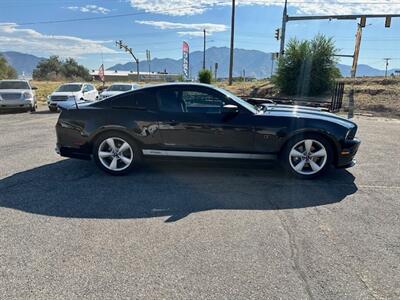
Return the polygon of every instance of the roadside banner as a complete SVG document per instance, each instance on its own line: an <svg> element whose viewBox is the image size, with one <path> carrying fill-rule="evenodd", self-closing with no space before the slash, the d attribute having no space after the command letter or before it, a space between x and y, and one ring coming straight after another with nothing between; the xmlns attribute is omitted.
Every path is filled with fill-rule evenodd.
<svg viewBox="0 0 400 300"><path fill-rule="evenodd" d="M105 78L104 73L104 64L102 64L99 69L98 74L99 78L103 83Z"/></svg>
<svg viewBox="0 0 400 300"><path fill-rule="evenodd" d="M183 54L183 63L182 67L184 80L189 80L190 75L189 72L189 46L187 42L183 41L183 48L182 46Z"/></svg>

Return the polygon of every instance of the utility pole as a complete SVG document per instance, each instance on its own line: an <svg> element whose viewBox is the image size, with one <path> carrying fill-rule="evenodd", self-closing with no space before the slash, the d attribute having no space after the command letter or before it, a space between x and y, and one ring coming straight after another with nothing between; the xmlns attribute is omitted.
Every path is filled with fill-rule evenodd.
<svg viewBox="0 0 400 300"><path fill-rule="evenodd" d="M349 104L348 119L353 118L354 114L354 85L356 74L357 68L360 49L362 36L362 26L361 24L357 24L357 29L355 45L355 49L353 58L353 62L351 71L351 75L352 81L351 88L349 96Z"/></svg>
<svg viewBox="0 0 400 300"><path fill-rule="evenodd" d="M275 53L271 53L271 74L270 78L272 79L273 73L274 63L274 59Z"/></svg>
<svg viewBox="0 0 400 300"><path fill-rule="evenodd" d="M286 26L287 20L288 22L287 7L287 0L285 0L284 9L283 8L282 24L280 40L280 52L279 52L281 56L284 54L285 42Z"/></svg>
<svg viewBox="0 0 400 300"><path fill-rule="evenodd" d="M390 58L384 58L385 62L386 62L385 65L385 78L387 78L387 76L389 61L392 59Z"/></svg>
<svg viewBox="0 0 400 300"><path fill-rule="evenodd" d="M151 70L150 62L151 60L151 55L150 50L146 50L146 57L148 64L148 70L150 76Z"/></svg>
<svg viewBox="0 0 400 300"><path fill-rule="evenodd" d="M118 40L120 41L116 41L116 46L117 46L121 49L123 49L131 55L135 61L137 66L137 81L140 81L139 72L139 60L133 53L133 52L132 48L129 48L128 45L124 44L122 40Z"/></svg>
<svg viewBox="0 0 400 300"><path fill-rule="evenodd" d="M205 70L206 66L206 29L204 29L203 32L203 39L204 37L203 46L203 70Z"/></svg>
<svg viewBox="0 0 400 300"><path fill-rule="evenodd" d="M234 35L235 17L235 0L232 0L232 5L231 24L231 31L230 50L230 55L229 74L228 85L232 85L233 66L234 47Z"/></svg>

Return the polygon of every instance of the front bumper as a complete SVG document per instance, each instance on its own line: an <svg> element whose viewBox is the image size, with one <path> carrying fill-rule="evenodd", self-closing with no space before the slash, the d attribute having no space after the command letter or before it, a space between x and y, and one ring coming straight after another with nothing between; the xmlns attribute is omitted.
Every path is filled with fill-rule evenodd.
<svg viewBox="0 0 400 300"><path fill-rule="evenodd" d="M34 105L32 100L1 100L0 103L0 109L11 109L26 108L30 108Z"/></svg>
<svg viewBox="0 0 400 300"><path fill-rule="evenodd" d="M341 168L346 168L354 166L356 162L354 158L358 150L361 143L361 141L357 138L353 138L355 139L345 141L341 143L341 149L339 149L339 151L337 159L336 167Z"/></svg>

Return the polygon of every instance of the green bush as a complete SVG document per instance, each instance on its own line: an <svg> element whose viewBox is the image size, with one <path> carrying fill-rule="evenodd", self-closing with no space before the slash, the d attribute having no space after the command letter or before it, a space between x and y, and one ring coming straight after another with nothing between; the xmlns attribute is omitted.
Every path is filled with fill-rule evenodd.
<svg viewBox="0 0 400 300"><path fill-rule="evenodd" d="M33 72L33 79L38 80L62 80L69 79L76 80L74 79L90 80L91 78L88 70L84 66L80 65L72 58L68 58L64 61L60 60L58 56L51 56L50 58L42 61L36 67Z"/></svg>
<svg viewBox="0 0 400 300"><path fill-rule="evenodd" d="M17 77L17 73L15 69L11 66L10 66L5 58L0 54L0 80L5 79L16 79Z"/></svg>
<svg viewBox="0 0 400 300"><path fill-rule="evenodd" d="M340 70L336 67L337 61L334 55L337 51L332 38L327 38L322 35L317 35L312 41L299 41L295 39L290 40L285 50L285 55L279 59L277 74L274 76L273 81L280 91L288 95L313 96L319 95L331 89L336 78L340 77Z"/></svg>
<svg viewBox="0 0 400 300"><path fill-rule="evenodd" d="M212 72L210 70L206 69L203 69L199 71L198 75L200 83L210 84L212 79Z"/></svg>

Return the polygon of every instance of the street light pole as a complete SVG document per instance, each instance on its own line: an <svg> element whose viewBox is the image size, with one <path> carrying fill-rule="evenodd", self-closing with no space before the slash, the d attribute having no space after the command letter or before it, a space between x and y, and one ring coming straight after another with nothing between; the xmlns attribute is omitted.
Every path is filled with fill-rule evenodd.
<svg viewBox="0 0 400 300"><path fill-rule="evenodd" d="M234 35L235 17L235 0L232 0L232 6L231 25L231 31L230 50L230 56L229 73L229 77L228 84L231 85L232 85L233 65L234 47Z"/></svg>
<svg viewBox="0 0 400 300"><path fill-rule="evenodd" d="M202 38L204 38L203 45L203 71L206 67L205 68L206 64L206 29L204 29L203 32L204 37Z"/></svg>

